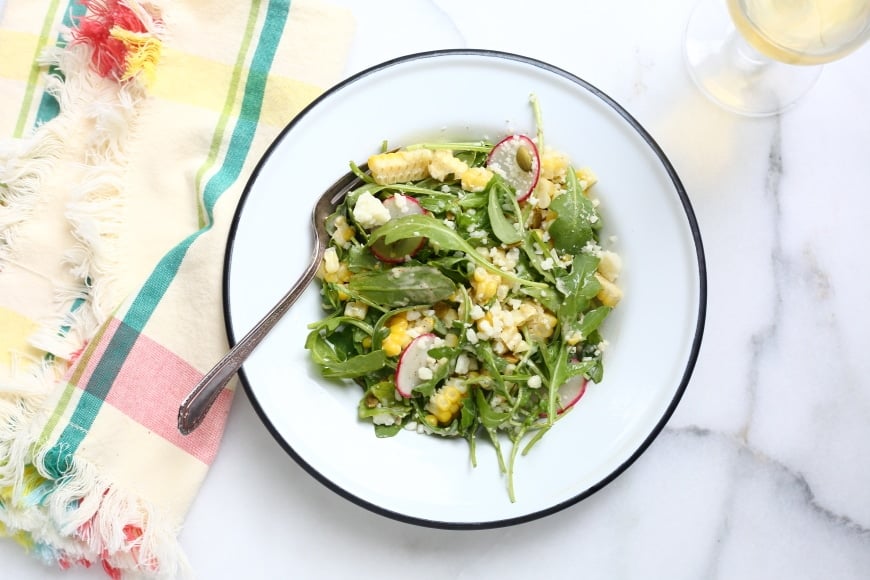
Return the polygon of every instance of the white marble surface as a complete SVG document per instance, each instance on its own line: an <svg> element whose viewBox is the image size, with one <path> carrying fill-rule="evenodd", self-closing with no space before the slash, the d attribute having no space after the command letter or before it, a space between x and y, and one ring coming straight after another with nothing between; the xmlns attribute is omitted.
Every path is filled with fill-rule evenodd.
<svg viewBox="0 0 870 580"><path fill-rule="evenodd" d="M234 404L223 448L187 520L182 541L199 578L381 578L385 577L448 578L769 579L857 579L870 577L870 333L866 304L870 286L865 252L870 246L870 114L870 47L827 67L815 89L795 108L780 117L761 120L736 117L709 104L692 86L681 58L681 32L694 0L645 1L331 0L353 10L359 23L347 74L396 56L434 48L463 47L501 49L549 61L595 84L629 109L665 149L690 194L706 247L709 287L707 328L700 358L686 395L664 432L631 468L599 493L556 515L521 526L476 532L443 531L408 526L365 511L321 486L287 457L262 426L243 395ZM41 566L9 542L0 542L3 578L101 578L99 570L59 573Z"/></svg>

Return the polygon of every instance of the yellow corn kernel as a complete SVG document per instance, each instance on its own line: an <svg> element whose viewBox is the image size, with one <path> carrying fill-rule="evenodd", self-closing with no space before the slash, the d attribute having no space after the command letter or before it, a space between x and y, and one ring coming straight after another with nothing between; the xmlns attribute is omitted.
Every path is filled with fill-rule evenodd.
<svg viewBox="0 0 870 580"><path fill-rule="evenodd" d="M353 227L348 224L344 216L338 216L334 222L335 229L331 237L331 238L336 245L346 248L354 237L355 233Z"/></svg>
<svg viewBox="0 0 870 580"><path fill-rule="evenodd" d="M623 294L622 290L617 285L598 273L597 271L594 275L601 285L601 290L598 292L597 297L602 303L604 305L612 308L616 306L622 298Z"/></svg>
<svg viewBox="0 0 870 580"><path fill-rule="evenodd" d="M436 427L438 424L438 419L432 414L428 414L425 416L425 420L428 425L432 427Z"/></svg>
<svg viewBox="0 0 870 580"><path fill-rule="evenodd" d="M500 276L490 273L482 267L477 266L472 275L471 284L474 290L474 300L479 304L483 304L490 300L496 293L501 280Z"/></svg>
<svg viewBox="0 0 870 580"><path fill-rule="evenodd" d="M598 179L595 173L590 168L580 168L574 172L581 190L585 192L587 190L597 183Z"/></svg>
<svg viewBox="0 0 870 580"><path fill-rule="evenodd" d="M328 272L323 262L321 265L318 269L316 275L325 282L339 284L349 281L351 277L351 273L345 264L340 264L336 270L331 272ZM347 298L346 294L345 296L343 300Z"/></svg>
<svg viewBox="0 0 870 580"><path fill-rule="evenodd" d="M387 356L398 356L412 339L408 332L409 322L404 314L399 314L392 317L388 322L387 326L390 331L389 335L384 339L381 346Z"/></svg>
<svg viewBox="0 0 870 580"><path fill-rule="evenodd" d="M514 323L518 326L522 326L531 317L538 313L538 308L536 308L535 303L530 300L525 300L516 308L511 311Z"/></svg>
<svg viewBox="0 0 870 580"><path fill-rule="evenodd" d="M446 425L457 415L460 409L462 399L467 395L452 385L445 385L436 391L429 400L426 406L426 410L436 418L439 424Z"/></svg>
<svg viewBox="0 0 870 580"><path fill-rule="evenodd" d="M493 324L492 312L487 312L484 316L476 320L476 325L479 335L484 337L487 339L493 338L495 331Z"/></svg>
<svg viewBox="0 0 870 580"><path fill-rule="evenodd" d="M395 152L383 153L371 156L368 160L368 165L372 176L376 183L386 185L419 180L429 176L429 165L434 154L428 149L418 149L410 151L403 150Z"/></svg>
<svg viewBox="0 0 870 580"><path fill-rule="evenodd" d="M574 330L565 337L565 341L567 345L573 346L577 344L583 340L583 336L581 332L577 330Z"/></svg>
<svg viewBox="0 0 870 580"><path fill-rule="evenodd" d="M558 182L564 182L569 164L569 160L567 156L560 152L548 149L541 154L541 177L548 180Z"/></svg>
<svg viewBox="0 0 870 580"><path fill-rule="evenodd" d="M368 309L368 305L362 302L348 302L345 306L344 314L349 317L354 318L361 320L365 319Z"/></svg>
<svg viewBox="0 0 870 580"><path fill-rule="evenodd" d="M367 336L362 339L361 343L363 347L367 349L371 347L372 343L372 341L371 337Z"/></svg>
<svg viewBox="0 0 870 580"><path fill-rule="evenodd" d="M549 208L551 201L556 195L556 187L553 181L545 178L540 178L533 192L532 198L536 200L536 206L541 209L545 209Z"/></svg>
<svg viewBox="0 0 870 580"><path fill-rule="evenodd" d="M328 248L324 251L322 263L325 273L334 273L338 271L340 264L336 249L334 248Z"/></svg>
<svg viewBox="0 0 870 580"><path fill-rule="evenodd" d="M440 302L435 305L435 316L442 321L444 325L449 327L458 317L458 311L445 302Z"/></svg>
<svg viewBox="0 0 870 580"><path fill-rule="evenodd" d="M612 282L615 282L618 277L621 270L621 259L619 255L611 251L603 251L599 263L597 270L603 277Z"/></svg>
<svg viewBox="0 0 870 580"><path fill-rule="evenodd" d="M484 190L489 182L493 178L493 173L484 167L474 167L468 169L461 174L461 186L463 190L470 192L480 192Z"/></svg>
<svg viewBox="0 0 870 580"><path fill-rule="evenodd" d="M468 164L453 156L452 152L448 150L438 150L433 153L432 159L429 164L428 171L430 176L442 182L446 180L449 175L453 175L454 179L460 178L468 168Z"/></svg>
<svg viewBox="0 0 870 580"><path fill-rule="evenodd" d="M558 320L554 315L541 308L526 321L526 328L531 338L542 340L550 337L553 333Z"/></svg>

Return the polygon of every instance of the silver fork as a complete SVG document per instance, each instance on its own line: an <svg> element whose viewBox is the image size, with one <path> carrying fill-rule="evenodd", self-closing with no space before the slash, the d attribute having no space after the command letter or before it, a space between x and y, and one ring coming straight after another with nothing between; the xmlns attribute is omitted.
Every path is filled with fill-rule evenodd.
<svg viewBox="0 0 870 580"><path fill-rule="evenodd" d="M188 435L198 427L224 387L262 340L297 300L311 281L323 257L326 248L328 236L325 227L325 221L350 190L363 181L354 172L350 172L338 180L322 194L315 204L311 215L314 246L309 264L299 279L259 322L240 340L228 352L195 386L180 405L178 415L178 429L183 435ZM364 172L368 167L364 165L359 167Z"/></svg>

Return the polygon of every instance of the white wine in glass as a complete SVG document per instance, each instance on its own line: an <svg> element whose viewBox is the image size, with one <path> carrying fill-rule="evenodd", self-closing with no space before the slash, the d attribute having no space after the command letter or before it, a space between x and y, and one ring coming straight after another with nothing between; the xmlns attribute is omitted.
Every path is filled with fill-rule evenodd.
<svg viewBox="0 0 870 580"><path fill-rule="evenodd" d="M761 116L779 113L793 104L812 87L819 75L823 64L842 58L862 46L870 37L870 0L700 0L692 13L685 31L684 52L689 70L695 82L707 96L724 107L743 114Z"/></svg>

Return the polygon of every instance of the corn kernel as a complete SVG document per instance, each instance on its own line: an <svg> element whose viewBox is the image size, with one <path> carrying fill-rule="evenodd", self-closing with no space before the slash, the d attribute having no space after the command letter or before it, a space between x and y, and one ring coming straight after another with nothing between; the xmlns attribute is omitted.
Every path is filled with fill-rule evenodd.
<svg viewBox="0 0 870 580"><path fill-rule="evenodd" d="M337 217L334 222L335 229L331 237L331 238L335 244L341 247L346 248L354 237L355 233L353 227L348 224L346 219L343 215Z"/></svg>
<svg viewBox="0 0 870 580"><path fill-rule="evenodd" d="M597 297L602 303L604 305L612 308L616 306L622 298L623 294L622 290L617 285L596 272L595 276L601 285L601 290L598 292Z"/></svg>
<svg viewBox="0 0 870 580"><path fill-rule="evenodd" d="M323 258L323 263L324 271L328 274L336 273L338 271L340 264L337 254L336 248L328 248L324 251Z"/></svg>
<svg viewBox="0 0 870 580"><path fill-rule="evenodd" d="M533 192L533 198L537 200L537 207L541 209L545 209L549 208L551 202L556 193L556 186L551 180L544 178L540 178Z"/></svg>
<svg viewBox="0 0 870 580"><path fill-rule="evenodd" d="M360 302L348 302L345 306L344 314L348 317L355 318L361 320L365 318L367 314L368 309L368 305L364 303Z"/></svg>
<svg viewBox="0 0 870 580"><path fill-rule="evenodd" d="M549 149L546 149L541 155L541 177L551 181L564 182L566 176L569 163L568 157L563 153Z"/></svg>
<svg viewBox="0 0 870 580"><path fill-rule="evenodd" d="M368 165L375 182L382 185L401 183L423 179L429 175L429 166L434 153L428 149L418 149L411 151L405 150L374 155L368 159Z"/></svg>
<svg viewBox="0 0 870 580"><path fill-rule="evenodd" d="M444 389L443 395L446 400L452 405L458 402L461 398L461 394L455 387L449 386Z"/></svg>
<svg viewBox="0 0 870 580"><path fill-rule="evenodd" d="M612 282L615 282L619 275L622 265L620 256L614 252L610 251L603 251L598 266L598 271L603 277Z"/></svg>
<svg viewBox="0 0 870 580"><path fill-rule="evenodd" d="M481 304L490 300L497 292L501 277L495 274L490 273L482 267L477 266L472 275L471 284L474 290L474 298L477 303Z"/></svg>
<svg viewBox="0 0 870 580"><path fill-rule="evenodd" d="M493 173L487 169L482 167L472 167L461 174L461 186L463 190L470 192L482 192L486 187L493 176Z"/></svg>
<svg viewBox="0 0 870 580"><path fill-rule="evenodd" d="M389 335L384 339L381 346L387 356L398 356L412 339L408 332L409 322L404 314L399 314L394 316L388 321L387 326L390 331Z"/></svg>
<svg viewBox="0 0 870 580"><path fill-rule="evenodd" d="M598 179L595 173L590 168L580 168L575 171L575 175L578 181L579 186L584 192L597 183Z"/></svg>
<svg viewBox="0 0 870 580"><path fill-rule="evenodd" d="M446 425L458 414L461 406L461 400L467 395L452 385L444 385L432 395L427 403L426 410L430 412L437 420L439 424Z"/></svg>
<svg viewBox="0 0 870 580"><path fill-rule="evenodd" d="M428 169L430 176L442 182L446 180L449 175L453 175L454 179L459 178L468 170L468 165L459 159L453 156L452 152L447 150L438 150L433 153Z"/></svg>
<svg viewBox="0 0 870 580"><path fill-rule="evenodd" d="M540 340L549 338L553 333L558 320L555 316L547 312L540 308L537 312L528 319L526 323L526 329L531 337Z"/></svg>
<svg viewBox="0 0 870 580"><path fill-rule="evenodd" d="M583 340L583 336L581 332L576 329L568 334L565 338L565 343L571 346L576 345Z"/></svg>

